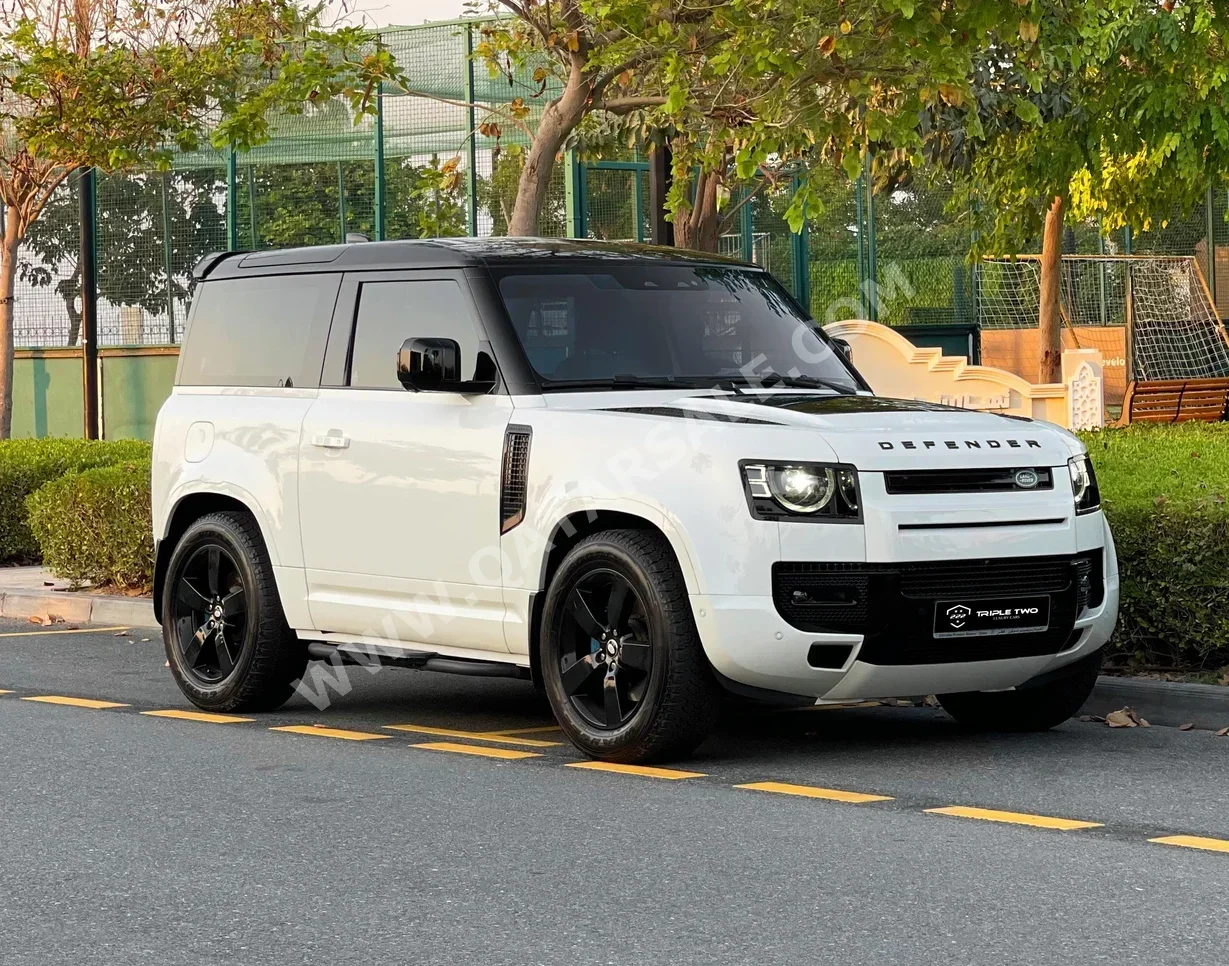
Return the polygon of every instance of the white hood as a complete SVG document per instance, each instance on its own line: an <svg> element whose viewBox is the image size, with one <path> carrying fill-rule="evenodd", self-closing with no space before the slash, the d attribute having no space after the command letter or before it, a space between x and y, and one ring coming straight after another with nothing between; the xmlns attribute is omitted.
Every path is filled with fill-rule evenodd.
<svg viewBox="0 0 1229 966"><path fill-rule="evenodd" d="M778 392L714 396L678 396L665 403L657 402L655 408L707 414L745 426L749 432L765 423L818 433L842 461L866 470L918 468L1061 466L1085 449L1076 436L1057 426L1041 421L947 407L920 401L881 397ZM607 402L602 408L621 409Z"/></svg>

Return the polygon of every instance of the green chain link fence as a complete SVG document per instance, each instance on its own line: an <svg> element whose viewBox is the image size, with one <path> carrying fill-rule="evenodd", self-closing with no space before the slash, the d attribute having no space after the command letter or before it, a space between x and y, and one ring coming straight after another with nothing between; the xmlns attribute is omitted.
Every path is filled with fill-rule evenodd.
<svg viewBox="0 0 1229 966"><path fill-rule="evenodd" d="M171 171L99 176L97 183L97 253L100 345L157 345L178 343L188 308L191 267L207 251L337 243L354 231L375 239L506 234L527 136L512 118L497 118L499 131L477 131L485 113L473 104L505 105L519 95L534 109L544 101L528 78L493 77L471 57L482 27L472 21L393 29L381 34L409 79L408 90L380 94L377 113L357 121L340 101L271 121L275 137L246 155L208 149L177 156ZM720 242L721 251L770 269L822 321L863 316L894 325L977 321L976 289L968 256L972 238L945 211L952 191L942 172L919 172L908 186L872 195L863 180L853 186L833 171L815 184L825 209L796 235L783 219L796 185L787 176L760 187L731 220ZM19 347L76 345L79 319L78 204L75 176L61 187L21 249L15 338ZM570 152L557 167L541 219L542 235L642 241L650 236L648 163L631 151L617 159L582 163ZM1133 252L1196 255L1210 280L1222 316L1229 307L1229 229L1226 192L1211 190L1191 214L1144 233L1103 238L1095 224L1070 227L1066 250L1087 253ZM1110 322L1117 310L1103 304Z"/></svg>

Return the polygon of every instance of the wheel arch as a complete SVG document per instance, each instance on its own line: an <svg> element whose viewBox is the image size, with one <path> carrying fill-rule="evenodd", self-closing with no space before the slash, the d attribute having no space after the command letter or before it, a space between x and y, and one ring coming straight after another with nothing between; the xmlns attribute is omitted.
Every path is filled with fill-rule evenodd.
<svg viewBox="0 0 1229 966"><path fill-rule="evenodd" d="M540 687L542 683L540 660L541 622L546 595L552 578L568 552L582 540L594 534L611 530L636 529L653 531L663 537L671 547L689 593L696 593L696 575L686 546L680 534L671 525L645 509L589 509L575 511L564 516L551 528L542 559L537 591L532 594L530 604L530 631L529 650L531 674L534 683Z"/></svg>
<svg viewBox="0 0 1229 966"><path fill-rule="evenodd" d="M233 495L214 491L197 491L186 494L179 498L168 515L166 529L157 542L155 560L153 598L155 619L161 624L162 618L162 598L169 561L182 535L195 520L214 512L233 511L246 512L255 518L271 560L275 552L264 522L248 503Z"/></svg>

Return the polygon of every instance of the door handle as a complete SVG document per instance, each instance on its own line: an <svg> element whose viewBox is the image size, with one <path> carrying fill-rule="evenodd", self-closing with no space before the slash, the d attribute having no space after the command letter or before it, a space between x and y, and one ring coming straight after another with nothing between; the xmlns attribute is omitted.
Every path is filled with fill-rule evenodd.
<svg viewBox="0 0 1229 966"><path fill-rule="evenodd" d="M341 449L349 448L350 443L350 439L342 435L314 435L311 441L312 445L324 448Z"/></svg>

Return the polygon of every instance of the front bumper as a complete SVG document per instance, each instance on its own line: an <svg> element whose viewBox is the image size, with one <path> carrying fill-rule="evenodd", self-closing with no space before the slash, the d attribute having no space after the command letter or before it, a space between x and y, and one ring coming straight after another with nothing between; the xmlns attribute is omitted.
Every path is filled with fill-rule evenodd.
<svg viewBox="0 0 1229 966"><path fill-rule="evenodd" d="M1101 519L1102 540L1081 550L1077 557L1101 550L1103 593L1077 599L1075 588L1056 593L1051 632L1002 638L988 637L928 642L929 632L908 624L925 620L927 601L916 596L903 598L890 580L886 595L868 600L877 612L866 615L868 633L831 633L802 629L783 616L772 596L692 595L693 612L708 659L719 674L744 687L828 700L840 700L1011 688L1045 672L1069 664L1104 646L1113 632L1118 611L1119 575L1112 535ZM894 574L907 565L852 565L848 567ZM991 658L969 660L969 655L983 650ZM1057 560L1050 554L1016 558ZM947 590L935 589L936 600L949 595ZM999 573L1000 585L1011 574Z"/></svg>

